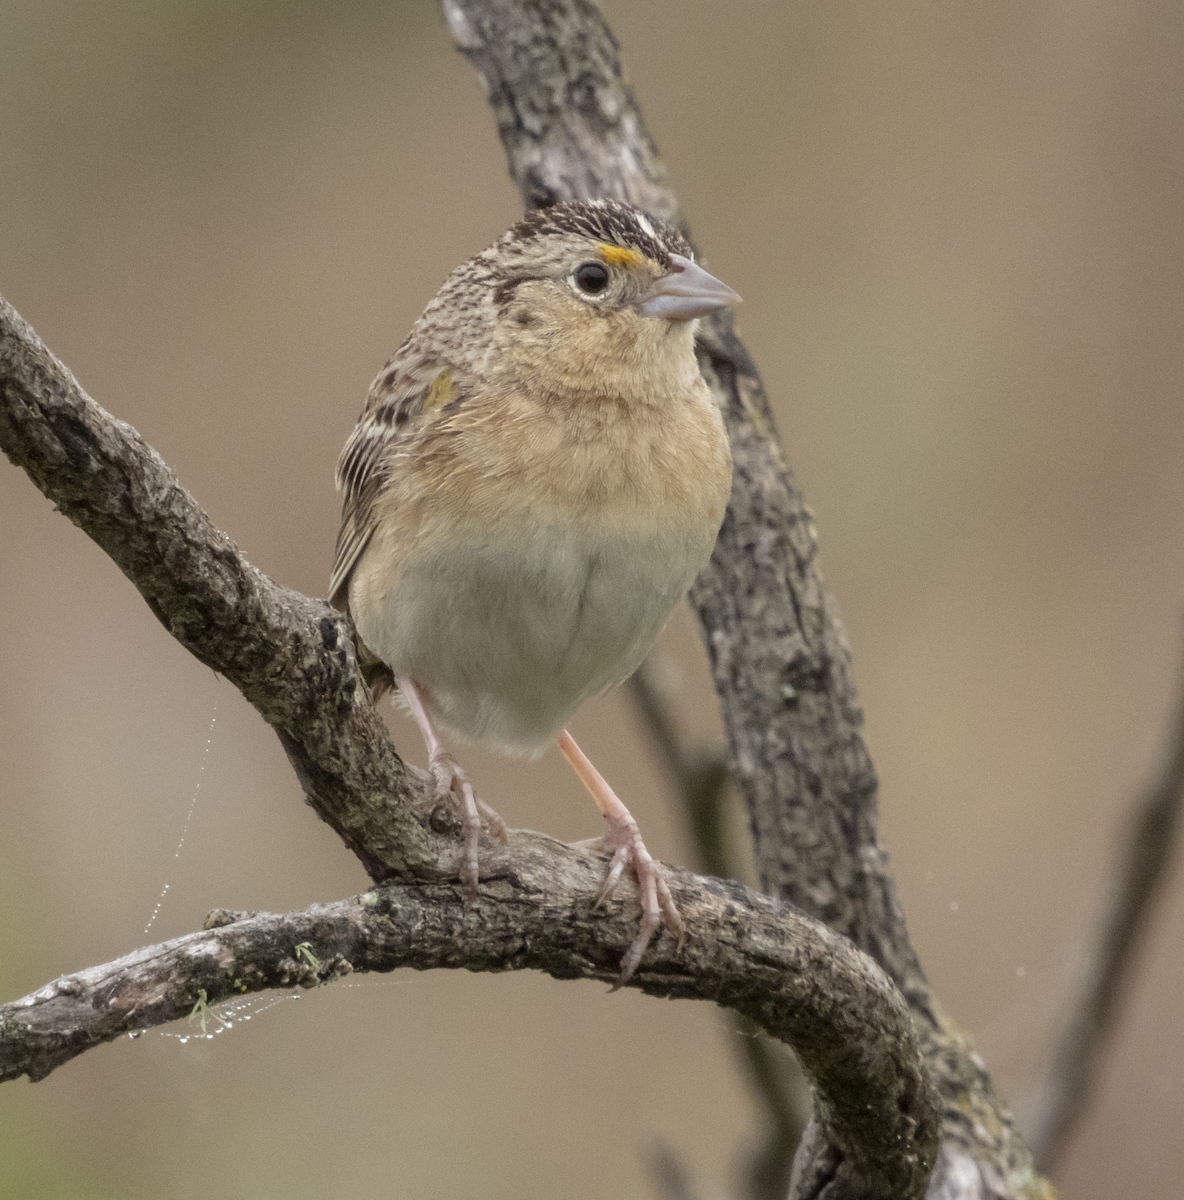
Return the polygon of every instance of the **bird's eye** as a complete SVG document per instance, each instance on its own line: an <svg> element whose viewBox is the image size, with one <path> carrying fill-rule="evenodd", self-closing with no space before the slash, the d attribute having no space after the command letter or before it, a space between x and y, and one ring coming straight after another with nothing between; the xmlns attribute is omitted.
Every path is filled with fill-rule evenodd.
<svg viewBox="0 0 1184 1200"><path fill-rule="evenodd" d="M591 295L595 295L604 291L609 282L609 273L606 267L596 262L587 262L578 267L574 275L575 283L580 290Z"/></svg>

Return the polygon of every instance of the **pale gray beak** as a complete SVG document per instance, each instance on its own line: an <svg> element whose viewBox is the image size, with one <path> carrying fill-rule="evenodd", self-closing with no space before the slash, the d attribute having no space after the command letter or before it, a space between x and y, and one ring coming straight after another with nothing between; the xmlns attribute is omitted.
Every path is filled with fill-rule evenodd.
<svg viewBox="0 0 1184 1200"><path fill-rule="evenodd" d="M720 308L740 302L741 298L736 292L689 259L674 253L671 257L673 265L672 272L658 280L636 308L641 316L653 318L663 318L673 321L685 321L704 316Z"/></svg>

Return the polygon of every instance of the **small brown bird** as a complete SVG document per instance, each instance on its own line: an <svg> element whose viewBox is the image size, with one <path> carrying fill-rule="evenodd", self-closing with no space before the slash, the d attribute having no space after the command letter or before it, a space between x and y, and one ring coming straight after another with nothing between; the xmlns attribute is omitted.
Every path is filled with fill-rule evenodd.
<svg viewBox="0 0 1184 1200"><path fill-rule="evenodd" d="M612 858L598 904L609 897L627 866L636 874L641 898L641 929L624 957L618 986L631 976L659 923L682 938L682 917L629 812L564 728L584 701L624 681L637 667L712 551L731 488L731 456L721 416L699 371L694 349L695 319L740 300L736 293L695 264L689 243L671 226L622 202L597 200L531 212L490 247L454 271L376 380L336 470L345 505L329 592L333 603L351 613L375 691L396 684L425 739L438 790L458 800L465 828L461 878L476 894L481 815L503 841L506 825L476 794L461 767L442 749L437 730L513 753L537 752L554 739L609 823L602 843Z"/></svg>

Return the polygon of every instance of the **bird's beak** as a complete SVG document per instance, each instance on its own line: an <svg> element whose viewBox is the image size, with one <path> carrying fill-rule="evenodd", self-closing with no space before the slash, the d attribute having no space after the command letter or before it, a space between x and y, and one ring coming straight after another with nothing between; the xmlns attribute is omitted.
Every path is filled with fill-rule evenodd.
<svg viewBox="0 0 1184 1200"><path fill-rule="evenodd" d="M663 318L673 321L685 321L704 316L718 309L740 302L741 298L735 291L684 256L674 254L670 257L673 265L672 272L660 278L636 306L637 312L644 317Z"/></svg>

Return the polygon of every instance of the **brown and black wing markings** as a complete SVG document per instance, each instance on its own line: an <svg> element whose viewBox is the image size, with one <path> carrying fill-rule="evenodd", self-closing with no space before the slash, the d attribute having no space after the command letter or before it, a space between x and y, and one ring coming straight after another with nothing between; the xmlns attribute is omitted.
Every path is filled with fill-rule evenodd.
<svg viewBox="0 0 1184 1200"><path fill-rule="evenodd" d="M343 610L348 610L347 590L350 576L373 533L375 504L387 484L393 447L418 435L426 424L462 399L450 366L407 354L403 348L380 374L373 385L365 407L339 458L336 474L336 488L344 494L342 524L337 540L329 591L330 603Z"/></svg>

